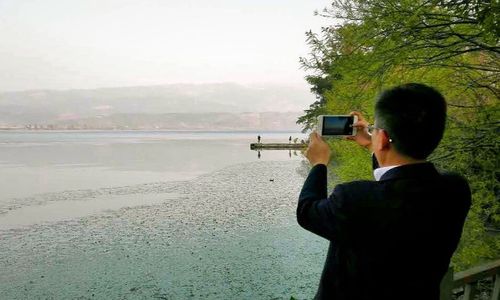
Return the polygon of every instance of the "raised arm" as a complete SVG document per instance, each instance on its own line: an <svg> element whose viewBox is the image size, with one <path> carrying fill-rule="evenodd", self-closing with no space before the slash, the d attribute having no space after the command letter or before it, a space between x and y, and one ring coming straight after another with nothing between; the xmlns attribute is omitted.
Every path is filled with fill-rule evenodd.
<svg viewBox="0 0 500 300"><path fill-rule="evenodd" d="M327 196L327 167L323 164L319 164L312 168L305 182L300 194L297 209L297 220L300 226L307 230L312 232L325 238L331 240L337 239L341 233L343 224L346 218L341 208L341 185L338 185L330 196Z"/></svg>

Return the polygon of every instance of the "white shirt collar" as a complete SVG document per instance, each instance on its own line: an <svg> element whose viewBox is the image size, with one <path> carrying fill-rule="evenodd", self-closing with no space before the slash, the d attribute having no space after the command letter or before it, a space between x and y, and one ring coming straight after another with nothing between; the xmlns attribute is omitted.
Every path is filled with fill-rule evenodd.
<svg viewBox="0 0 500 300"><path fill-rule="evenodd" d="M400 166L398 165L392 165L394 166L390 166L382 167L378 168L373 171L376 181L379 181L384 174L391 169Z"/></svg>

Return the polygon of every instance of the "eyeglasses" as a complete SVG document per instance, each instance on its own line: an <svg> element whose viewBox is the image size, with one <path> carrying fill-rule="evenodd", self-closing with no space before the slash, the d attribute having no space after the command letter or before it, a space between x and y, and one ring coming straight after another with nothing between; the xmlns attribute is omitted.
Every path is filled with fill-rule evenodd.
<svg viewBox="0 0 500 300"><path fill-rule="evenodd" d="M376 129L383 130L387 132L388 131L382 128L376 127L373 125L368 125L367 127L367 131L370 136L373 135L374 130ZM391 143L393 142L392 138L389 138L389 142Z"/></svg>
<svg viewBox="0 0 500 300"><path fill-rule="evenodd" d="M367 127L367 131L369 135L372 135L375 129L380 129L378 128L373 125L368 125Z"/></svg>

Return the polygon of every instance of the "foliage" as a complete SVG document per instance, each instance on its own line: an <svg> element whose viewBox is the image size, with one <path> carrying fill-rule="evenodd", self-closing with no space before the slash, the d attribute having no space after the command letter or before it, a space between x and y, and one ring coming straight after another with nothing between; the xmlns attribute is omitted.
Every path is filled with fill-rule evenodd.
<svg viewBox="0 0 500 300"><path fill-rule="evenodd" d="M448 101L448 119L445 137L430 159L440 168L460 173L468 179L473 193L473 205L467 219L461 244L453 259L454 263L460 270L485 260L500 257L500 242L498 236L487 232L489 227L500 228L500 167L499 143L500 119L499 107L500 51L499 41L500 29L500 5L498 0L411 0L337 0L317 15L332 19L333 26L322 28L320 33L307 32L307 41L311 52L309 56L301 59L302 66L309 74L306 78L318 99L297 122L307 131L314 127L317 115L326 113L345 114L353 110L361 111L373 122L373 105L378 93L385 88L408 82L418 82L428 84L440 90ZM371 177L368 152L357 149L346 141L331 141L334 171L339 181L344 181Z"/></svg>

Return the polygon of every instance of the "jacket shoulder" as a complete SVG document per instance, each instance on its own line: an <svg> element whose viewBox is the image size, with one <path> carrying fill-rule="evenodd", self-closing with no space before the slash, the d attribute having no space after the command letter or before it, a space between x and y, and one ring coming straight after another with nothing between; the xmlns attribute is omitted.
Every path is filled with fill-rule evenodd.
<svg viewBox="0 0 500 300"><path fill-rule="evenodd" d="M463 176L455 172L443 171L441 171L439 172L442 178L450 183L465 186L469 186L467 179Z"/></svg>
<svg viewBox="0 0 500 300"><path fill-rule="evenodd" d="M336 185L334 191L336 190L340 191L344 193L350 193L362 191L369 189L373 189L377 187L378 186L378 182L376 181L364 180L359 180L355 181L347 182Z"/></svg>
<svg viewBox="0 0 500 300"><path fill-rule="evenodd" d="M345 205L353 205L361 203L367 201L373 200L381 195L383 188L380 182L375 181L363 180L354 181L343 183L336 185L333 191L332 195L341 201Z"/></svg>
<svg viewBox="0 0 500 300"><path fill-rule="evenodd" d="M440 171L441 177L444 187L442 188L454 194L458 196L457 197L466 199L469 203L471 200L471 192L469 184L465 177L455 172Z"/></svg>

